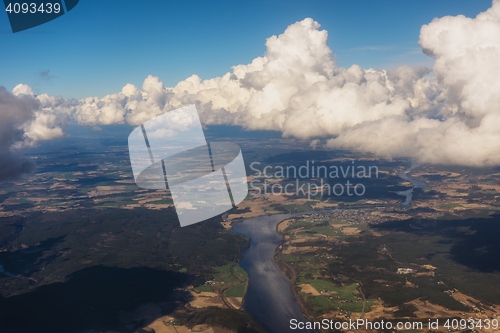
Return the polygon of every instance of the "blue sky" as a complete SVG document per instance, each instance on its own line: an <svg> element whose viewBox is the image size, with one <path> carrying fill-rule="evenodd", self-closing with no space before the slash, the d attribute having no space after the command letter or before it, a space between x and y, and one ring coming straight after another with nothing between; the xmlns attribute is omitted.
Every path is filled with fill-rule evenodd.
<svg viewBox="0 0 500 333"><path fill-rule="evenodd" d="M336 55L338 65L346 67L356 63L363 67L392 68L402 64L432 66L432 59L422 54L418 44L420 27L436 17L461 14L472 17L491 6L490 0L464 1L449 0L387 1L289 1L197 1L81 0L77 7L60 18L38 27L14 34L10 30L6 13L0 13L0 84L10 90L20 82L32 86L36 93L46 93L70 98L99 97L119 91L127 82L140 86L148 74L158 76L169 87L195 73L204 79L219 76L230 70L233 65L249 63L253 58L265 54L265 38L284 32L287 26L306 17L310 17L319 22L329 33L329 46Z"/></svg>

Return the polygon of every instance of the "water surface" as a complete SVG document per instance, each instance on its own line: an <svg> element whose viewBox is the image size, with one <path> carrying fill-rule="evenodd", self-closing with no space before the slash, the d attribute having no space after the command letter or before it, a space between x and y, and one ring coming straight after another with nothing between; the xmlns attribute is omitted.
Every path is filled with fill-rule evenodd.
<svg viewBox="0 0 500 333"><path fill-rule="evenodd" d="M406 197L405 201L401 204L405 207L409 207L412 199L413 197L413 190L416 188L425 189L428 185L424 182L419 180L412 177L408 174L414 167L412 166L409 170L405 171L402 171L398 172L398 176L403 179L410 182L414 187L410 189L403 191L399 191L395 193L397 194Z"/></svg>
<svg viewBox="0 0 500 333"><path fill-rule="evenodd" d="M308 321L302 312L293 295L290 281L278 268L273 260L276 248L282 243L282 237L276 230L278 223L290 217L304 214L305 213L280 214L247 219L234 225L233 232L242 234L251 238L251 246L244 252L239 264L249 275L249 283L243 306L268 332L273 333L290 332L290 319L296 319L301 322ZM317 332L310 330L293 330L293 332Z"/></svg>

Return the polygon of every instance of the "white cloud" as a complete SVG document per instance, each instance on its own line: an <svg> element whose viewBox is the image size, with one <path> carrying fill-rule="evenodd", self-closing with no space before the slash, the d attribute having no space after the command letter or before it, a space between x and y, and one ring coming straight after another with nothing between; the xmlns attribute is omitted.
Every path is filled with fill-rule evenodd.
<svg viewBox="0 0 500 333"><path fill-rule="evenodd" d="M0 181L10 179L14 179L26 173L31 173L34 169L34 164L20 155L18 148L32 145L39 141L53 139L64 135L63 128L72 109L73 101L65 101L60 97L44 95L35 96L31 87L23 84L18 84L10 93L5 88L0 86Z"/></svg>
<svg viewBox="0 0 500 333"><path fill-rule="evenodd" d="M329 141L329 146L358 149L388 156L407 156L423 162L480 166L500 164L500 82L500 70L500 1L494 1L492 8L474 18L468 18L462 15L439 18L421 28L420 43L424 52L435 59L433 70L438 80L438 86L442 92L434 101L439 121L430 115L424 117L383 119L375 122L367 122L355 127L348 128L337 138Z"/></svg>
<svg viewBox="0 0 500 333"><path fill-rule="evenodd" d="M205 81L194 75L180 82L174 87L166 87L157 77L148 76L140 89L128 83L120 92L100 98L90 97L79 101L75 108L74 117L80 124L94 126L122 123L138 125L162 113L190 104L197 104L204 124L225 124L240 125L249 129L279 130L285 135L311 140L314 147L319 145L318 137L326 139L327 147L351 149L391 157L403 156L430 163L473 165L500 165L500 109L500 61L500 1L495 1L492 8L474 18L459 16L435 19L421 29L420 44L424 52L435 59L432 76L428 68L403 66L392 70L364 69L356 65L347 68L337 67L331 50L327 45L328 34L311 18L290 25L282 35L269 37L266 42L266 54L253 60L250 64L233 66L232 72ZM27 136L37 140L62 135L50 112L67 115L73 103L45 95L35 97L42 105L41 114L36 114L35 128L25 127ZM18 85L13 93L33 96L31 88Z"/></svg>
<svg viewBox="0 0 500 333"><path fill-rule="evenodd" d="M343 127L352 126L364 121L374 120L393 115L402 115L412 103L421 108L428 105L425 94L433 89L428 79L424 78L428 71L422 68L404 67L395 71L365 70L355 65L348 69L336 67L330 49L326 44L328 35L318 23L309 18L289 26L282 35L269 37L266 42L267 51L265 56L256 58L250 64L234 66L232 72L219 77L203 81L195 74L171 88L165 88L158 78L150 76L145 80L141 91L131 84L125 86L120 93L109 95L101 99L89 98L82 100L75 117L80 123L93 125L126 122L137 125L159 114L184 105L197 103L205 123L212 124L218 123L241 125L250 129L266 129L281 130L284 134L307 138L317 136L339 135Z"/></svg>
<svg viewBox="0 0 500 333"><path fill-rule="evenodd" d="M35 96L32 89L28 85L20 84L12 89L12 95L20 99L24 99L31 100L33 104L29 111L30 117L24 121L18 124L18 129L23 132L23 136L22 140L17 140L14 145L16 147L32 145L39 141L48 140L64 136L64 128L76 102L71 100L67 101L60 96L51 96L44 94Z"/></svg>

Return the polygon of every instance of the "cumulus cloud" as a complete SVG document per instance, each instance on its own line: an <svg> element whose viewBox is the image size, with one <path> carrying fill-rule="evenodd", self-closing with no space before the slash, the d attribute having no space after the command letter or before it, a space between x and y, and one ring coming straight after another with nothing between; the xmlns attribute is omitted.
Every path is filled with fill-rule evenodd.
<svg viewBox="0 0 500 333"><path fill-rule="evenodd" d="M252 130L256 129L279 130L286 136L293 136L305 139L340 137L349 129L362 124L396 117L410 119L417 117L435 117L436 105L442 103L441 92L433 79L426 77L430 70L426 68L403 67L390 71L370 69L366 70L356 65L346 68L336 66L331 49L327 45L328 34L314 20L307 18L288 27L283 34L266 39L266 56L255 58L250 64L234 66L232 71L222 76L202 81L196 74L167 89L158 78L151 76L147 77L141 89L129 84L124 87L121 92L100 98L88 98L81 101L74 116L79 123L93 126L126 122L132 125L137 125L161 113L189 104L197 104L205 124L226 124L239 125Z"/></svg>
<svg viewBox="0 0 500 333"><path fill-rule="evenodd" d="M16 142L16 147L27 146L32 146L37 142L62 137L65 135L63 128L66 127L67 122L77 102L74 100L65 100L60 96L52 96L45 94L35 95L30 86L23 84L19 84L12 90L12 94L16 97L22 99L31 99L36 103L32 109L32 118L19 125L19 129L23 131L23 139Z"/></svg>
<svg viewBox="0 0 500 333"><path fill-rule="evenodd" d="M139 125L157 115L169 110L167 107L167 101L171 94L157 78L150 75L145 80L141 90L130 84L125 85L120 93L108 95L101 99L95 97L91 97L81 100L77 106L74 115L75 119L81 124L94 126L99 125L121 124L126 122L132 125Z"/></svg>
<svg viewBox="0 0 500 333"><path fill-rule="evenodd" d="M500 1L494 1L492 7L475 18L468 18L462 15L438 18L421 28L420 45L425 53L435 58L433 70L437 78L442 101L436 105L438 118L427 117L381 119L348 128L337 138L329 141L330 147L354 148L390 156L405 156L414 158L422 162L479 166L500 164L500 82L498 78L500 74L500 11Z"/></svg>
<svg viewBox="0 0 500 333"><path fill-rule="evenodd" d="M31 88L26 85L20 84L15 87L11 93L7 91L4 87L0 87L0 181L10 179L14 179L25 173L28 173L34 170L34 164L21 156L17 148L32 145L38 141L51 139L62 136L64 133L62 129L65 119L70 111L69 107L64 105L69 103L64 101L63 102L62 98L45 95L35 96Z"/></svg>
<svg viewBox="0 0 500 333"><path fill-rule="evenodd" d="M436 94L435 89L425 76L429 69L404 67L394 71L365 70L356 65L347 69L335 66L331 50L327 45L327 32L316 22L309 18L289 26L282 35L269 37L266 43L267 51L265 56L254 59L250 64L234 66L233 71L222 76L203 81L195 74L171 88L166 88L158 78L149 75L140 90L131 84L126 85L119 93L108 95L101 99L89 98L82 100L74 116L82 124L92 125L128 122L134 126L159 114L184 105L196 103L200 108L205 122L209 124L229 124L240 125L250 129L265 129L280 130L285 134L304 138L339 135L343 127L352 126L367 120L374 120L393 115L401 115L412 106L423 112L431 106L428 97Z"/></svg>
<svg viewBox="0 0 500 333"><path fill-rule="evenodd" d="M386 157L408 157L422 162L481 166L500 164L500 93L500 61L500 1L495 1L490 9L474 18L461 16L437 18L421 28L420 44L424 52L436 60L433 69L403 66L393 70L364 69L356 65L346 68L336 66L332 50L327 45L328 32L312 19L308 18L290 25L281 35L267 38L265 55L254 59L251 63L234 66L231 71L220 77L204 80L194 74L173 87L165 87L158 77L148 76L140 88L128 83L120 92L100 98L90 97L79 101L75 107L74 117L80 124L93 126L126 123L136 126L162 113L190 104L196 104L204 123L239 125L251 130L279 130L286 136L293 136L310 140L313 148L326 141L327 147L349 149L372 153ZM33 94L25 87L19 87L26 94ZM26 127L28 133L35 137L35 132ZM55 105L64 105L63 101L55 101ZM44 138L41 133L35 138Z"/></svg>
<svg viewBox="0 0 500 333"><path fill-rule="evenodd" d="M38 107L38 103L35 99L25 95L17 97L8 92L5 88L0 87L0 112L1 116L0 129L0 180L11 179L15 178L21 174L33 171L34 165L11 151L11 146L24 140L24 134L20 126L33 119L33 114L32 110Z"/></svg>

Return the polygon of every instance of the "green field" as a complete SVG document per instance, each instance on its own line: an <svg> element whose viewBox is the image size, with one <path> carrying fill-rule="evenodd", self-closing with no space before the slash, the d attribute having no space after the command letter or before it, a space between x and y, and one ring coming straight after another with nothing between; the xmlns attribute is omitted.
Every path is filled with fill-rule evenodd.
<svg viewBox="0 0 500 333"><path fill-rule="evenodd" d="M220 266L214 267L213 272L213 279L215 280L215 284L211 285L205 284L195 287L195 291L201 292L206 291L218 291L223 292L226 297L244 297L248 284L248 274L241 267L234 263L230 263Z"/></svg>
<svg viewBox="0 0 500 333"><path fill-rule="evenodd" d="M339 234L339 230L334 228L331 226L316 226L318 227L313 227L308 229L308 231L325 235L330 236L334 236Z"/></svg>
<svg viewBox="0 0 500 333"><path fill-rule="evenodd" d="M228 297L244 297L246 292L246 286L242 284L234 287L230 288L225 291L225 296Z"/></svg>
<svg viewBox="0 0 500 333"><path fill-rule="evenodd" d="M358 301L357 281L362 282L362 290L366 298L366 312L378 297L388 306L397 306L416 299L426 300L449 309L468 312L470 309L446 294L446 290L455 288L486 303L494 303L500 298L500 286L497 282L500 269L500 245L498 217L489 217L480 210L472 212L464 211L462 215L468 217L460 219L450 214L444 214L440 220L412 220L381 223L371 226L365 223L354 223L342 222L349 228L357 228L363 232L357 235L345 235L341 228L333 229L330 222L313 220L297 219L285 230L292 240L305 236L311 237L318 233L331 237L329 241L318 237L314 240L306 239L301 243L294 242L293 247L303 247L302 252L280 255L281 259L296 270L298 275L297 284L310 284L323 295L317 296L301 293L303 300L316 315L337 309L353 312L362 311L362 302ZM426 274L396 274L400 267L410 267L416 272L421 272ZM434 275L430 274L425 265L436 267ZM380 235L376 237L366 230L375 229ZM411 316L414 310L406 309L403 316ZM416 287L407 288L408 283Z"/></svg>

